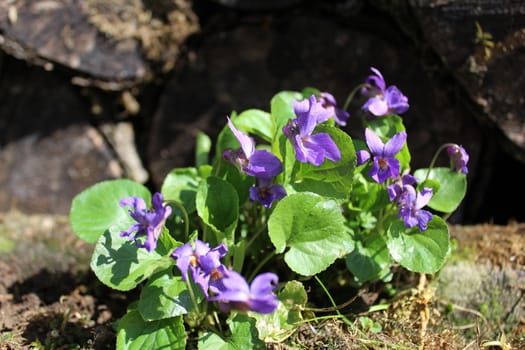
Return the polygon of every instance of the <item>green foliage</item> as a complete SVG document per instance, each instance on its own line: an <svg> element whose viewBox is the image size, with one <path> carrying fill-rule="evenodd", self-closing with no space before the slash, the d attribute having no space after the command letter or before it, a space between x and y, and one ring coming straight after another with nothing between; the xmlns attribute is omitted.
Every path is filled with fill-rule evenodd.
<svg viewBox="0 0 525 350"><path fill-rule="evenodd" d="M410 172L411 156L406 142L395 156L400 165L400 176L379 184L370 175L372 163L357 164L356 151L369 151L367 141L352 138L332 119L316 123L313 135L321 133L333 140L342 157L337 161L326 159L319 165L297 160L297 148L283 131L296 116L293 103L314 94L319 97L321 92L311 86L301 91L281 91L270 100L269 111L251 109L230 115L237 130L258 141L254 149L270 152L282 163L282 171L271 179L255 179L246 174L245 168L251 161L249 156L230 163L223 156L223 151L240 150L241 142L227 125L220 132L213 147L211 138L202 133L198 135L194 167L175 168L168 173L161 187L162 207L152 202L154 195L143 185L125 179L104 181L85 189L73 199L70 214L71 227L81 239L95 244L90 266L100 281L113 289L124 291L141 288L139 299L117 323L117 349L185 349L189 333L198 334L198 349L265 349L265 342L280 342L293 333L306 318L307 292L297 276L316 276L342 260L346 273L357 286L376 281L390 281L395 263L410 271L433 274L443 267L451 248L448 226L444 219L417 206L402 213L399 208L414 204L405 197L392 198L393 184L403 185L401 175ZM279 275L280 285L272 292L278 305L271 313L260 314L253 307L254 300L243 300L226 304L209 299L217 290L205 290L192 278L193 268L202 268L198 255L192 255L185 264L190 272L183 276L180 261L171 253L183 245L193 244L198 239L214 247L223 244L227 249L224 267L243 275L250 274L249 283L263 268ZM413 191L420 197L431 188L433 196L426 205L437 212L450 213L459 206L466 193L466 176L451 168L434 167L432 163L428 169L418 169L413 173L418 182ZM370 129L385 143L395 134L406 129L399 115L388 115L364 121L364 126ZM253 197L250 191L266 196L272 191L272 186L282 186L287 195L267 205ZM148 208L122 208L119 201L131 197L141 198ZM362 327L372 332L379 332L382 326L365 317L360 317ZM221 280L224 276L216 265L206 276L208 283ZM299 135L295 142L304 143L299 147L319 147L305 135ZM154 239L158 245L151 252L141 247L146 239ZM432 216L425 230L419 218L426 215ZM157 217L164 207L170 217ZM248 298L253 298L258 290L250 290ZM225 305L233 310L224 316Z"/></svg>

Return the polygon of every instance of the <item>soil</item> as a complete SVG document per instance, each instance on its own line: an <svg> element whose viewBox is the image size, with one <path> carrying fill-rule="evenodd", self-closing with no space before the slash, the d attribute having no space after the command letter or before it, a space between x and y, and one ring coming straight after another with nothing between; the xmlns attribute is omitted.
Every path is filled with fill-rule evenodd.
<svg viewBox="0 0 525 350"><path fill-rule="evenodd" d="M89 260L93 246L79 240L71 231L67 216L25 215L18 212L0 213L0 328L0 349L114 349L116 337L113 323L125 313L126 305L137 298L136 291L124 293L109 289L99 282L89 268ZM495 345L484 349L525 349L525 319L521 319L510 328L502 324L488 324L476 322L475 332L465 333L466 328L452 324L445 305L432 287L432 276L405 274L399 279L398 292L387 299L372 298L376 304L389 304L382 311L345 314L346 318L333 318L323 321L304 324L282 344L267 344L268 349L387 349L392 348L415 349L478 349L489 340ZM462 250L473 252L474 263L481 265L488 262L493 266L510 268L523 274L525 262L525 224L513 224L498 226L488 224L472 226L451 226L451 233ZM487 319L476 310L462 309L479 320ZM521 296L514 306L523 308L523 285L517 285ZM360 294L364 295L368 287L364 287Z"/></svg>

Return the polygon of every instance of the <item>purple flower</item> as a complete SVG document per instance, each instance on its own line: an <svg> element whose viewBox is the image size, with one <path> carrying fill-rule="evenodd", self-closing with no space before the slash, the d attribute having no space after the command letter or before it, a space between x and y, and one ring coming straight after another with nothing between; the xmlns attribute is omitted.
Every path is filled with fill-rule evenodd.
<svg viewBox="0 0 525 350"><path fill-rule="evenodd" d="M372 130L365 128L365 136L366 142L373 156L373 163L369 174L373 179L379 183L383 183L389 178L396 178L399 176L400 168L400 162L394 157L402 148L406 140L406 132L402 131L396 134L385 144L381 140Z"/></svg>
<svg viewBox="0 0 525 350"><path fill-rule="evenodd" d="M402 206L405 201L408 195L407 191L407 187L412 187L417 183L417 179L413 176L409 174L404 174L400 180L395 182L388 186L387 185L387 190L390 201L394 202L399 205Z"/></svg>
<svg viewBox="0 0 525 350"><path fill-rule="evenodd" d="M356 161L358 166L363 164L367 162L370 158L370 154L368 151L364 150L360 150L356 151Z"/></svg>
<svg viewBox="0 0 525 350"><path fill-rule="evenodd" d="M447 147L447 152L450 158L452 165L457 171L462 173L467 174L468 172L467 164L469 160L469 156L465 149L460 145L454 144Z"/></svg>
<svg viewBox="0 0 525 350"><path fill-rule="evenodd" d="M168 218L172 211L171 207L163 204L163 198L162 194L157 192L153 195L152 202L153 209L147 210L145 201L141 198L136 196L125 198L120 201L120 206L124 207L128 206L133 208L128 211L130 215L137 223L132 225L127 231L120 232L120 237L130 237L130 239L135 240L137 247L142 247L151 252L156 248L158 239L167 218ZM137 239L142 236L146 236L144 243L140 243ZM131 234L136 231L134 235Z"/></svg>
<svg viewBox="0 0 525 350"><path fill-rule="evenodd" d="M272 184L271 180L265 179L259 179L257 186L252 186L249 190L249 194L250 200L263 204L266 208L270 208L274 201L280 200L286 196L286 191L283 186L276 184Z"/></svg>
<svg viewBox="0 0 525 350"><path fill-rule="evenodd" d="M232 163L238 165L242 171L251 176L259 178L265 178L270 179L282 172L282 163L276 156L269 152L264 150L256 150L254 139L235 128L229 117L228 122L229 127L241 145L241 150L225 150L223 153L223 157Z"/></svg>
<svg viewBox="0 0 525 350"><path fill-rule="evenodd" d="M223 243L212 249L209 248L209 244L199 240L196 240L193 244L187 243L174 250L171 255L176 261L176 265L181 272L181 276L184 281L186 281L188 275L188 271L190 271L194 282L201 288L205 296L208 296L208 291L210 279L217 274L219 267L222 266L220 259L225 256L228 251L225 245Z"/></svg>
<svg viewBox="0 0 525 350"><path fill-rule="evenodd" d="M432 218L432 213L422 209L430 200L432 198L433 192L431 188L425 188L420 192L416 192L416 189L412 185L407 185L404 189L405 196L399 211L399 217L402 218L404 223L407 228L411 228L417 225L420 231L426 231L428 223Z"/></svg>
<svg viewBox="0 0 525 350"><path fill-rule="evenodd" d="M368 77L365 82L370 87L364 87L361 91L365 96L369 97L368 99L362 107L362 109L366 110L375 116L382 116L390 114L400 114L405 112L409 109L408 98L394 85L386 87L385 81L380 71L373 67L370 68L374 74Z"/></svg>
<svg viewBox="0 0 525 350"><path fill-rule="evenodd" d="M277 297L273 292L277 286L278 282L278 276L273 273L264 273L256 276L250 286L240 274L232 270L222 269L223 277L219 279L209 286L214 295L207 300L211 301L217 301L221 310L227 312L231 310L246 311L254 311L263 314L268 314L273 312L278 306L278 301Z"/></svg>
<svg viewBox="0 0 525 350"><path fill-rule="evenodd" d="M323 120L318 120L318 123L324 122L326 120L330 117L333 117L336 123L342 126L345 126L350 115L348 112L343 109L337 107L337 104L334 96L327 92L321 92L318 100L324 108L328 110L330 114L327 119ZM321 114L322 117L325 117L325 114Z"/></svg>
<svg viewBox="0 0 525 350"><path fill-rule="evenodd" d="M323 133L312 134L319 120L323 120L329 112L316 99L314 94L310 98L302 101L294 101L294 111L297 117L289 121L283 128L283 132L291 142L296 152L296 159L302 162L308 162L316 166L321 165L326 157L335 162L341 160L341 155L337 146L331 138L329 134Z"/></svg>

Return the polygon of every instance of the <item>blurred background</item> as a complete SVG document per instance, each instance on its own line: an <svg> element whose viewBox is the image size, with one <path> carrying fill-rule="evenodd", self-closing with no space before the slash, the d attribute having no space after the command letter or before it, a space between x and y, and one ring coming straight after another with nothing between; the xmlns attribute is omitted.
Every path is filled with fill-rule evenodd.
<svg viewBox="0 0 525 350"><path fill-rule="evenodd" d="M382 72L388 85L396 85L408 96L411 108L403 115L414 169L427 166L440 145L447 142L460 143L470 154L467 195L461 207L449 219L456 224L492 223L501 224L525 220L524 206L516 204L525 194L523 181L525 154L524 110L525 8L522 1L460 1L268 0L61 0L0 0L0 211L17 210L26 213L68 214L72 198L86 187L105 179L128 177L158 190L166 174L174 167L193 165L195 136L201 131L214 138L225 122L226 116L250 108L268 110L271 97L280 90L300 90L309 86L332 93L342 105L352 89L365 80L373 66ZM362 138L359 108L363 102L358 95L350 105L351 121L346 128L352 137ZM444 153L438 160L438 165L449 165Z"/></svg>

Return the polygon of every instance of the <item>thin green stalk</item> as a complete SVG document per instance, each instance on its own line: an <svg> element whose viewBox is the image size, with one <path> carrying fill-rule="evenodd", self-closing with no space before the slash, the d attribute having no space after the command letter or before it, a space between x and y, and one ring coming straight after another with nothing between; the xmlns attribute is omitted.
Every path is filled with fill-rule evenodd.
<svg viewBox="0 0 525 350"><path fill-rule="evenodd" d="M193 304L196 311L200 314L200 310L199 305L197 302L192 286L188 277L187 272L186 275L185 282Z"/></svg>
<svg viewBox="0 0 525 350"><path fill-rule="evenodd" d="M325 293L328 297L337 314L338 315L342 318L344 322L357 332L363 336L366 335L358 328L345 316L341 314L334 300L323 283L322 282L317 275L314 277Z"/></svg>
<svg viewBox="0 0 525 350"><path fill-rule="evenodd" d="M168 203L176 205L180 210L182 212L184 224L184 238L183 242L187 242L189 237L189 217L187 212L184 206L179 201L173 200L167 200Z"/></svg>
<svg viewBox="0 0 525 350"><path fill-rule="evenodd" d="M442 151L448 147L450 146L454 146L456 144L451 143L447 143L440 146L440 147L436 152L433 157L431 161L424 180L423 182L427 180L429 176L431 170L434 166L441 151Z"/></svg>
<svg viewBox="0 0 525 350"><path fill-rule="evenodd" d="M361 88L366 87L372 87L368 84L364 83L356 86L349 94L343 106L343 110L347 110L349 106L350 103L354 97L358 90L359 91Z"/></svg>

